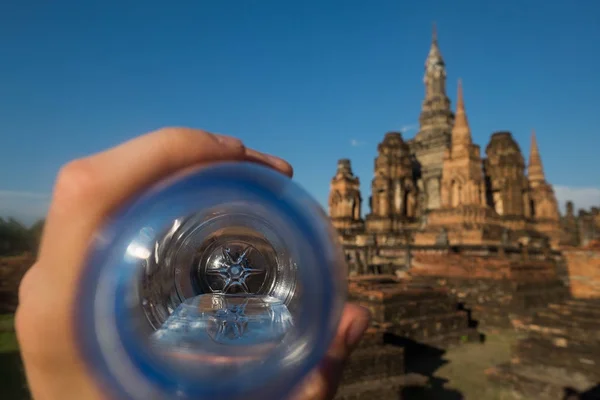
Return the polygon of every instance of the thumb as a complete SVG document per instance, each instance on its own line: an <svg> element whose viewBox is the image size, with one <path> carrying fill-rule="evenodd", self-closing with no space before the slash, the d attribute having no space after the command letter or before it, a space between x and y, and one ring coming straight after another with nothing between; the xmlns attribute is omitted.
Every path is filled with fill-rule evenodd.
<svg viewBox="0 0 600 400"><path fill-rule="evenodd" d="M327 355L330 358L343 361L349 357L351 353L359 343L368 327L371 319L370 311L363 307L353 304L347 304L344 309L337 333Z"/></svg>
<svg viewBox="0 0 600 400"><path fill-rule="evenodd" d="M370 312L365 308L357 305L347 304L345 308L335 337L325 358L314 372L311 373L292 398L294 400L329 400L333 399L341 379L345 363L362 338L370 323Z"/></svg>

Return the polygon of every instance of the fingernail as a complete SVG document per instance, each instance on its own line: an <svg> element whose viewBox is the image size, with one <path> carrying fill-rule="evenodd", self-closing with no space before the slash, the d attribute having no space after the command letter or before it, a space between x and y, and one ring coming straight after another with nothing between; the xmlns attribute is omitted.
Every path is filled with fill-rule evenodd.
<svg viewBox="0 0 600 400"><path fill-rule="evenodd" d="M287 164L284 160L278 157L263 153L262 153L269 161L270 163L278 166L282 166Z"/></svg>
<svg viewBox="0 0 600 400"><path fill-rule="evenodd" d="M353 321L350 327L346 336L346 343L347 347L351 348L355 347L359 343L370 324L370 318L366 318L364 319L360 319Z"/></svg>
<svg viewBox="0 0 600 400"><path fill-rule="evenodd" d="M281 172L290 177L294 176L293 175L293 168L288 162L281 158L267 154L262 154L268 159L270 164L274 166Z"/></svg>
<svg viewBox="0 0 600 400"><path fill-rule="evenodd" d="M254 159L259 160L274 167L276 167L281 164L282 160L274 156L271 156L267 154L251 149L246 149L246 154L250 157Z"/></svg>
<svg viewBox="0 0 600 400"><path fill-rule="evenodd" d="M223 145L230 147L244 147L243 143L240 139L230 136L226 135L216 134L215 136L218 142Z"/></svg>
<svg viewBox="0 0 600 400"><path fill-rule="evenodd" d="M266 163L270 163L270 161L264 154L252 149L248 148L246 148L246 154L249 158Z"/></svg>

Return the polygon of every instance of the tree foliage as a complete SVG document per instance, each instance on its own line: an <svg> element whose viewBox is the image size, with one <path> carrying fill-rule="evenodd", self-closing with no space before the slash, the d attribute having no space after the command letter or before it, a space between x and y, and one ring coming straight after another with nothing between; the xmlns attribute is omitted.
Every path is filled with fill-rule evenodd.
<svg viewBox="0 0 600 400"><path fill-rule="evenodd" d="M44 224L44 220L39 221L29 228L12 218L5 219L0 217L0 256L8 256L21 254L27 252L36 253L39 243Z"/></svg>

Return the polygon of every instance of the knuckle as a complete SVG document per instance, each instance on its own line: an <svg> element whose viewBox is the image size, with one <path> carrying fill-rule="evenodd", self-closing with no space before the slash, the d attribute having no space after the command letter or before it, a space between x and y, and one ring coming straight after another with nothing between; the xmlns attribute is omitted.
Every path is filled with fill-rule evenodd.
<svg viewBox="0 0 600 400"><path fill-rule="evenodd" d="M56 181L54 191L54 201L66 205L71 205L85 201L95 194L98 190L98 179L88 159L78 159L65 164L59 171Z"/></svg>
<svg viewBox="0 0 600 400"><path fill-rule="evenodd" d="M29 361L44 362L44 360L51 360L51 354L55 347L48 345L48 339L53 336L49 334L53 321L49 320L51 316L41 315L36 308L35 304L30 302L19 306L15 312L14 321L14 327L21 353L24 359L28 359Z"/></svg>
<svg viewBox="0 0 600 400"><path fill-rule="evenodd" d="M157 132L165 148L173 148L177 149L188 146L192 143L197 142L200 140L214 140L214 135L205 131L186 128L168 127L162 129Z"/></svg>
<svg viewBox="0 0 600 400"><path fill-rule="evenodd" d="M26 310L24 310L24 305L20 304L15 311L14 318L14 329L18 336L22 336L22 332L26 331L27 327L26 314L27 316Z"/></svg>
<svg viewBox="0 0 600 400"><path fill-rule="evenodd" d="M22 302L20 301L14 315L14 328L20 343L25 339L29 339L33 335L41 331L40 330L38 324L36 308L36 302L27 300Z"/></svg>
<svg viewBox="0 0 600 400"><path fill-rule="evenodd" d="M39 267L37 267L37 264L35 264L29 268L24 275L21 280L19 284L18 293L19 304L23 304L26 299L29 292L30 294L35 288L37 277L39 271Z"/></svg>
<svg viewBox="0 0 600 400"><path fill-rule="evenodd" d="M218 143L214 135L205 131L186 128L167 127L155 132L157 136L156 138L157 146L159 146L164 154L167 160L174 160L180 157L184 154L190 154L189 150L190 146L193 148L202 149L197 145L200 143L210 144L211 143L217 144Z"/></svg>
<svg viewBox="0 0 600 400"><path fill-rule="evenodd" d="M65 338L65 327L68 327L69 309L60 295L57 296L56 291L50 287L56 288L52 278L46 273L44 268L34 265L23 280L20 289L23 293L14 316L14 326L21 352L24 357L38 362L51 359L56 356L56 351L60 345L56 343L57 338ZM48 346L48 342L53 342L53 346Z"/></svg>
<svg viewBox="0 0 600 400"><path fill-rule="evenodd" d="M14 317L14 328L17 334L21 336L23 332L27 332L30 325L30 318L28 318L29 314L24 304L19 304L15 312Z"/></svg>

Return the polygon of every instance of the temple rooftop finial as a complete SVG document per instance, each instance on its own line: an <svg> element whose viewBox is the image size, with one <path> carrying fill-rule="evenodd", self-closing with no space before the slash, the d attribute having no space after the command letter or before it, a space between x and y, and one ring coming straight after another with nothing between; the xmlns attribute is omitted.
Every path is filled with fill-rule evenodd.
<svg viewBox="0 0 600 400"><path fill-rule="evenodd" d="M464 105L463 90L462 83L462 79L460 78L458 79L457 88L457 111L460 110L464 112L465 107Z"/></svg>
<svg viewBox="0 0 600 400"><path fill-rule="evenodd" d="M428 56L426 62L426 69L428 65L444 65L444 63L439 47L438 41L437 26L434 21L432 29L432 40Z"/></svg>
<svg viewBox="0 0 600 400"><path fill-rule="evenodd" d="M543 166L537 143L535 131L536 130L532 129L531 138L530 154L529 158L528 175L530 181L544 181L545 177L543 169Z"/></svg>
<svg viewBox="0 0 600 400"><path fill-rule="evenodd" d="M472 143L472 140L464 103L462 80L460 78L457 85L457 105L454 124L452 131L452 140L453 146L462 145L468 145Z"/></svg>

